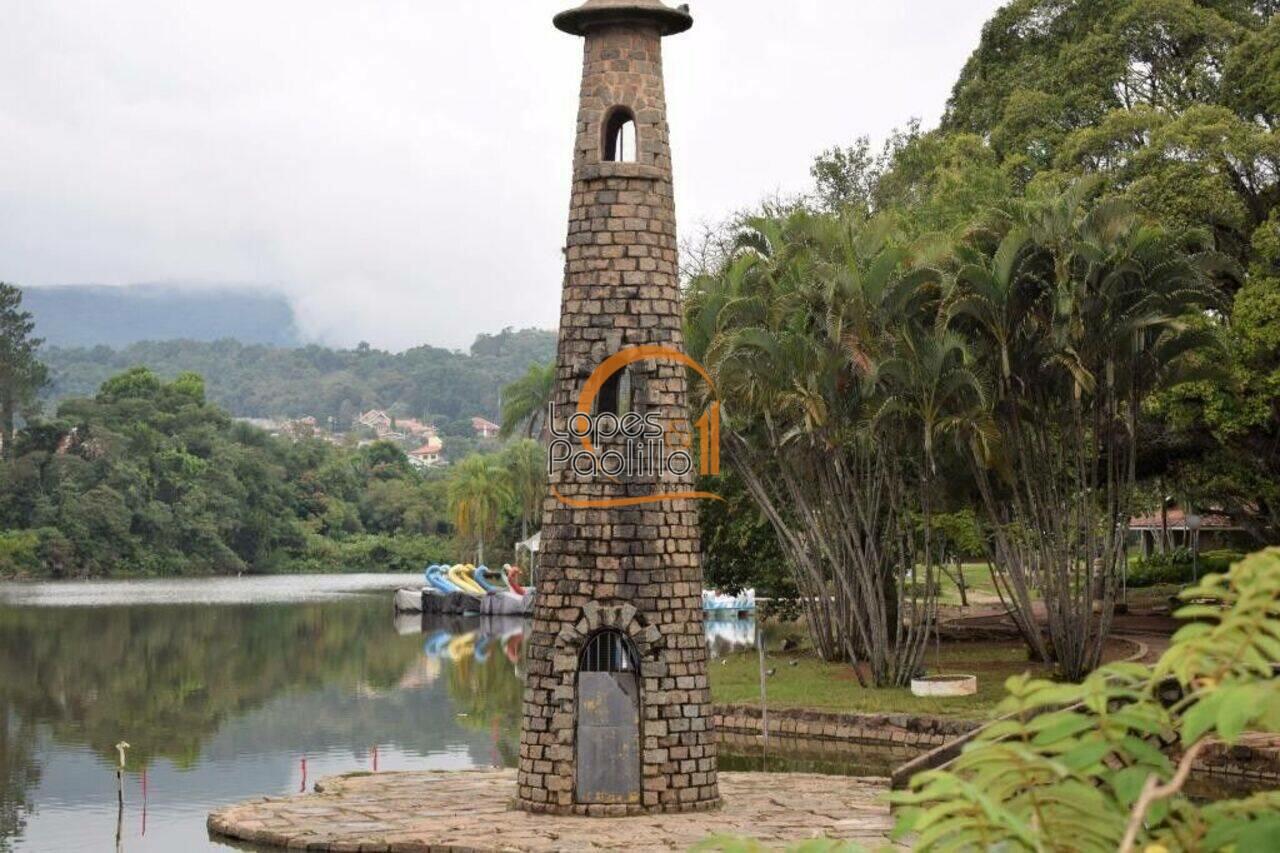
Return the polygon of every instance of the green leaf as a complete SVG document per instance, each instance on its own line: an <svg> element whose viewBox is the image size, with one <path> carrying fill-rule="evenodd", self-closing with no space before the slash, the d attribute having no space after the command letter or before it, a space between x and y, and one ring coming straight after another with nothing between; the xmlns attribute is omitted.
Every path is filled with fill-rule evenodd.
<svg viewBox="0 0 1280 853"><path fill-rule="evenodd" d="M1213 728L1217 721L1219 708L1225 694L1221 692L1215 692L1201 698L1183 715L1181 739L1184 746L1189 746Z"/></svg>
<svg viewBox="0 0 1280 853"><path fill-rule="evenodd" d="M1113 750L1111 744L1104 741L1091 741L1082 744L1063 755L1060 759L1063 765L1073 772L1080 772L1096 764Z"/></svg>
<svg viewBox="0 0 1280 853"><path fill-rule="evenodd" d="M1124 768L1114 774L1111 779L1111 787L1122 807L1129 808L1137 799L1148 778L1153 775L1148 768L1139 766Z"/></svg>
<svg viewBox="0 0 1280 853"><path fill-rule="evenodd" d="M1062 712L1043 715L1035 720L1029 728L1037 732L1032 742L1039 747L1055 743L1084 731L1096 728L1098 722L1093 718L1075 713Z"/></svg>
<svg viewBox="0 0 1280 853"><path fill-rule="evenodd" d="M1217 735L1229 744L1234 743L1249 722L1262 712L1263 708L1256 703L1258 691L1249 686L1226 689L1219 694L1224 697L1219 703L1219 709L1216 720Z"/></svg>
<svg viewBox="0 0 1280 853"><path fill-rule="evenodd" d="M1207 850L1221 849L1232 844L1239 853L1253 853L1253 851L1273 851L1280 850L1280 816L1268 816L1251 821L1229 821L1217 824L1209 830L1203 841L1203 848Z"/></svg>

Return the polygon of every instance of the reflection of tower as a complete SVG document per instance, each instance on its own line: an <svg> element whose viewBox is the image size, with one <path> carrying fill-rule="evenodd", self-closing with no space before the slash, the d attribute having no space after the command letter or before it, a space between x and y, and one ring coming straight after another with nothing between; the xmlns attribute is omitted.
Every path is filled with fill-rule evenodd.
<svg viewBox="0 0 1280 853"><path fill-rule="evenodd" d="M576 505L549 498L544 515L537 601L529 647L520 752L518 806L533 811L598 815L707 809L719 802L702 621L697 509L687 500L620 506L599 503L688 489L694 473L589 477L561 467L551 473L551 486ZM556 432L563 432L590 373L619 350L648 344L683 351L672 177L662 65L662 39L693 26L686 7L672 9L659 0L592 0L555 18L557 28L586 38L556 374ZM688 422L684 366L655 360L638 362L611 378L597 396L595 414L656 414L664 424Z"/></svg>

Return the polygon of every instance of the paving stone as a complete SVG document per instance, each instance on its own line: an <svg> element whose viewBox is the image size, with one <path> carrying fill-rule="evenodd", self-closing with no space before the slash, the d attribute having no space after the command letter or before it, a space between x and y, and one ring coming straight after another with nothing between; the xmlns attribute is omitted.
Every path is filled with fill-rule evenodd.
<svg viewBox="0 0 1280 853"><path fill-rule="evenodd" d="M454 850L533 853L615 850L642 851L683 850L712 835L749 836L773 846L823 837L879 846L886 843L893 823L885 799L888 779L839 777L804 774L719 773L719 790L724 801L718 809L652 817L588 817L536 814L512 810L517 774L510 770L393 773L327 778L316 787L324 792L241 803L210 814L209 831L219 837L271 846L326 851L407 851L437 853ZM387 815L375 832L361 816L370 813ZM267 825L286 828L263 831Z"/></svg>

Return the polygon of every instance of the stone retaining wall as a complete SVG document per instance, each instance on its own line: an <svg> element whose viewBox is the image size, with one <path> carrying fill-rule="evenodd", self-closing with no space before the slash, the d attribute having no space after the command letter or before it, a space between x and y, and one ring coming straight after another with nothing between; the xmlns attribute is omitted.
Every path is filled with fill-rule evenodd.
<svg viewBox="0 0 1280 853"><path fill-rule="evenodd" d="M769 736L815 742L829 742L902 748L907 758L945 744L976 729L981 724L974 721L902 714L867 714L827 712L808 710L769 710L768 719ZM724 736L761 736L763 732L761 709L753 706L716 705L713 710L715 727Z"/></svg>
<svg viewBox="0 0 1280 853"><path fill-rule="evenodd" d="M1193 767L1193 772L1241 781L1259 789L1271 789L1280 787L1280 737L1258 733L1243 735L1239 743L1234 746L1215 744L1208 747Z"/></svg>
<svg viewBox="0 0 1280 853"><path fill-rule="evenodd" d="M916 769L940 766L954 758L983 723L966 720L899 714L860 714L788 709L769 710L770 751L776 754L794 754L809 757L816 753L835 759L859 754L859 750L873 748L877 757L890 758L904 765L929 753L936 759ZM1208 748L1194 767L1195 775L1231 780L1256 790L1280 787L1280 737L1258 733L1244 735L1236 746L1215 745ZM755 706L715 705L714 721L722 746L747 750L759 744L763 733L761 710ZM915 771L902 766L893 775L893 787L902 789Z"/></svg>

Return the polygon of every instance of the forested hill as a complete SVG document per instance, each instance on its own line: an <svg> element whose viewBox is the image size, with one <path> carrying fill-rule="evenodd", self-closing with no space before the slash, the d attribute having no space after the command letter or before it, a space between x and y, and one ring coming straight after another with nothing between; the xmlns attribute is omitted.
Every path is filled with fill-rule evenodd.
<svg viewBox="0 0 1280 853"><path fill-rule="evenodd" d="M469 418L478 415L497 420L501 388L525 373L531 363L553 359L557 335L549 330L507 330L495 335L480 335L467 354L426 346L394 354L362 346L353 350L335 350L317 346L287 348L244 344L234 340L203 342L188 340L136 343L121 349L45 347L39 355L51 371L52 382L45 394L48 398L89 397L110 377L134 366L145 366L167 379L189 371L205 377L209 401L240 417L315 416L322 421L331 416L346 424L358 413L375 406L413 417Z"/></svg>
<svg viewBox="0 0 1280 853"><path fill-rule="evenodd" d="M24 290L24 306L36 319L36 335L55 347L129 346L139 341L183 339L210 341L231 338L247 343L289 347L302 343L290 302L281 294L232 288L192 288L163 285L29 287Z"/></svg>

